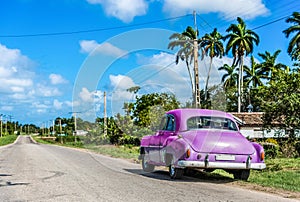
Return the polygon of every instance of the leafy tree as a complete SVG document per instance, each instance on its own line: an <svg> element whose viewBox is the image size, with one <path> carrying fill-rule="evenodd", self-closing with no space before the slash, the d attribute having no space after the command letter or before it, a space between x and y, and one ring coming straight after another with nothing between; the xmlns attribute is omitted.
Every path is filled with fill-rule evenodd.
<svg viewBox="0 0 300 202"><path fill-rule="evenodd" d="M153 93L151 94L147 94L140 96L142 97L137 97L136 101L134 104L133 115L135 122L136 120L137 125L145 127L150 127L151 123L151 116L154 116L155 112L154 114L153 108L157 106L161 106L160 114L161 113L163 113L172 109L179 108L179 103L176 99L176 98L173 94L161 93ZM159 116L154 118L154 119L159 117Z"/></svg>
<svg viewBox="0 0 300 202"><path fill-rule="evenodd" d="M294 12L291 17L290 17L285 21L288 23L292 23L293 25L285 30L283 32L287 38L292 34L296 33L295 34L289 43L288 49L287 51L290 56L291 56L292 60L296 60L300 61L300 13L298 12Z"/></svg>
<svg viewBox="0 0 300 202"><path fill-rule="evenodd" d="M203 51L205 55L209 55L210 59L210 64L208 73L207 77L204 92L205 90L205 100L207 100L208 92L208 84L212 67L213 59L215 57L223 58L221 57L224 55L224 51L223 42L222 43L223 36L218 32L216 28L215 28L212 33L208 34L206 34L202 37L200 45L203 49Z"/></svg>
<svg viewBox="0 0 300 202"><path fill-rule="evenodd" d="M244 56L253 53L254 45L258 45L259 43L259 36L253 31L249 29L247 29L245 22L239 17L237 18L238 24L231 24L227 30L225 31L229 33L229 34L224 37L225 40L229 39L228 40L226 47L226 54L228 54L230 50L234 58L233 62L233 66L235 66L239 65L239 69L238 90L238 112L240 112L241 95L241 91L243 88L243 72L244 60Z"/></svg>
<svg viewBox="0 0 300 202"><path fill-rule="evenodd" d="M291 72L288 70L279 70L276 74L274 79L270 81L268 85L260 87L260 95L262 102L262 109L265 113L263 118L264 122L264 126L267 128L273 128L274 124L278 125L279 123L280 128L286 130L291 138L295 137L295 130L300 128L300 71L299 69Z"/></svg>

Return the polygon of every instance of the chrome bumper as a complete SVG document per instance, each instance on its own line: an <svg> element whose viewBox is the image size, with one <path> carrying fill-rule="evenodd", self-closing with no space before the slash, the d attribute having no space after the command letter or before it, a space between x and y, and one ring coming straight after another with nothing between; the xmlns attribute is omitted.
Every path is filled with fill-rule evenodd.
<svg viewBox="0 0 300 202"><path fill-rule="evenodd" d="M255 169L259 170L267 168L265 167L267 166L263 163L240 163L222 162L211 162L195 161L191 161L179 160L177 164L179 167L183 167L183 168L187 167L202 168L207 168L232 169Z"/></svg>

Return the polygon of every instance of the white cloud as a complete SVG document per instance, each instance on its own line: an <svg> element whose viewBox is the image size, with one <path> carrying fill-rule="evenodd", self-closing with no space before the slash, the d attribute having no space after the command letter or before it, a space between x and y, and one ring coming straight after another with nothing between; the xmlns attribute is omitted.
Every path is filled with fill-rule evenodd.
<svg viewBox="0 0 300 202"><path fill-rule="evenodd" d="M50 74L49 77L51 84L55 85L58 84L62 84L67 83L67 79L66 81L61 75L57 74Z"/></svg>
<svg viewBox="0 0 300 202"><path fill-rule="evenodd" d="M136 86L136 85L133 80L129 77L128 76L120 75L114 76L116 75L110 75L109 78L112 86L116 89L122 90L126 90L132 87Z"/></svg>
<svg viewBox="0 0 300 202"><path fill-rule="evenodd" d="M121 49L107 42L105 42L101 44L98 43L94 40L82 40L78 43L80 43L81 50L79 50L83 53L92 54L101 54L115 57L119 57L127 54L127 51Z"/></svg>
<svg viewBox="0 0 300 202"><path fill-rule="evenodd" d="M31 64L34 64L26 56L22 55L20 50L16 49L10 49L0 43L0 84L1 82L0 88L0 92L5 93L5 95L0 98L7 101L8 100L6 96L10 98L18 98L25 97L28 92L34 85L33 79L35 75L35 73L29 70Z"/></svg>
<svg viewBox="0 0 300 202"><path fill-rule="evenodd" d="M86 88L82 88L82 90L79 94L80 99L84 101L85 102L93 102L94 98L93 100L93 94L92 92L88 92L90 91Z"/></svg>
<svg viewBox="0 0 300 202"><path fill-rule="evenodd" d="M48 86L41 84L37 84L35 92L35 95L45 97L51 97L58 96L62 95L62 93L59 89L54 87Z"/></svg>
<svg viewBox="0 0 300 202"><path fill-rule="evenodd" d="M53 107L58 110L61 109L62 109L63 102L59 102L56 98L53 102Z"/></svg>
<svg viewBox="0 0 300 202"><path fill-rule="evenodd" d="M262 0L243 0L245 1L237 0L230 0L230 4L228 0L219 0L207 1L191 0L187 1L177 0L164 0L164 11L169 13L172 15L178 15L186 13L191 13L195 10L201 13L220 13L222 17L230 20L235 18L239 16L246 19L250 19L254 18L258 16L265 15L269 13L269 11L264 4Z"/></svg>
<svg viewBox="0 0 300 202"><path fill-rule="evenodd" d="M126 23L128 23L132 21L133 20L135 16L141 16L146 14L148 7L148 5L145 0L95 0L86 0L91 4L98 4L102 5L105 11L105 12L108 16L112 16Z"/></svg>
<svg viewBox="0 0 300 202"><path fill-rule="evenodd" d="M13 69L17 66L28 66L31 62L26 56L22 55L20 50L18 49L10 49L5 46L1 44L0 45L0 56L1 54L0 61L0 66L2 66L6 68Z"/></svg>
<svg viewBox="0 0 300 202"><path fill-rule="evenodd" d="M79 94L79 99L80 97L81 101L86 102L90 102L88 103L94 102L98 102L102 101L103 96L103 92L97 90L93 91L89 91L88 89L84 87Z"/></svg>
<svg viewBox="0 0 300 202"><path fill-rule="evenodd" d="M11 106L1 106L1 111L13 111L13 107Z"/></svg>

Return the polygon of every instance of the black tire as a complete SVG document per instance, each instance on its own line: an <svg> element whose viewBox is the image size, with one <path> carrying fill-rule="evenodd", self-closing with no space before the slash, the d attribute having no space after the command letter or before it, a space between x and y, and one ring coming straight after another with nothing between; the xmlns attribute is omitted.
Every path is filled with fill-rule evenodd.
<svg viewBox="0 0 300 202"><path fill-rule="evenodd" d="M250 175L250 170L238 170L233 173L234 177L234 179L240 180L247 181Z"/></svg>
<svg viewBox="0 0 300 202"><path fill-rule="evenodd" d="M142 157L142 165L143 171L148 172L153 172L155 167L154 165L148 163L148 159L147 159L145 154L143 154Z"/></svg>
<svg viewBox="0 0 300 202"><path fill-rule="evenodd" d="M169 174L172 180L173 179L178 179L182 178L182 177L184 173L184 169L176 168L174 164L174 159L173 157L169 166Z"/></svg>

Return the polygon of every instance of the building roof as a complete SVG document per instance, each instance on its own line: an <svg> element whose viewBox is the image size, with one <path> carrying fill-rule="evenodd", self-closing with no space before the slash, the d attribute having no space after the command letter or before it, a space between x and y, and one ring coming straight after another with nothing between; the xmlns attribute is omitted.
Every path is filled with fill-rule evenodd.
<svg viewBox="0 0 300 202"><path fill-rule="evenodd" d="M262 121L263 113L264 112L245 112L239 113L235 112L231 112L229 113L233 115L240 119L244 122L243 126L246 127L254 127L256 126L261 127L263 124L263 119Z"/></svg>

